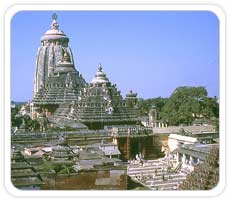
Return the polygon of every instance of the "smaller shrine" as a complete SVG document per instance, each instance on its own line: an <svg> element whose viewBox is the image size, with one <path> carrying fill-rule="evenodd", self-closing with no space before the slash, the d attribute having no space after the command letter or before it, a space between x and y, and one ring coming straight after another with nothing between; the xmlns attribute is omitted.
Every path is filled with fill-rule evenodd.
<svg viewBox="0 0 230 201"><path fill-rule="evenodd" d="M105 125L130 125L138 124L138 121L136 109L133 106L135 105L130 105L126 103L126 100L122 99L121 93L117 90L116 85L112 84L111 83L102 69L102 66L100 65L95 75L90 83L81 91L77 102L73 106L71 112L71 117L76 119L80 122L87 125L88 127L93 129L104 128Z"/></svg>

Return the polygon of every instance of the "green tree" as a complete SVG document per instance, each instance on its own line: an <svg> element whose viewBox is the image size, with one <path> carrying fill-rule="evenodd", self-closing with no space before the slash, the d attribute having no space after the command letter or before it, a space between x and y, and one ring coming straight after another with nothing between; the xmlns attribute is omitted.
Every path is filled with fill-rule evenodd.
<svg viewBox="0 0 230 201"><path fill-rule="evenodd" d="M30 116L26 115L17 115L19 110L17 107L17 109L13 108L16 109L12 111L11 114L11 118L12 126L14 127L18 127L18 129L21 125L24 119L25 125L25 129L28 130L39 130L40 126L40 124L36 119L34 120L31 119Z"/></svg>
<svg viewBox="0 0 230 201"><path fill-rule="evenodd" d="M164 106L163 106L161 115L163 120L167 121L170 125L189 124L193 123L192 122L201 111L201 103L207 96L207 90L203 87L189 87L183 86L185 87L178 87L172 94Z"/></svg>
<svg viewBox="0 0 230 201"><path fill-rule="evenodd" d="M32 120L31 124L31 128L34 130L39 130L40 128L40 123L35 119L33 120Z"/></svg>
<svg viewBox="0 0 230 201"><path fill-rule="evenodd" d="M212 117L219 118L219 105L215 96L214 98L208 97L204 97L204 98L201 103L201 114L205 117L210 118Z"/></svg>
<svg viewBox="0 0 230 201"><path fill-rule="evenodd" d="M20 116L19 118L17 115L20 109L20 107L18 106L14 107L16 108L11 108L11 123L12 127L18 127L22 124L22 120Z"/></svg>

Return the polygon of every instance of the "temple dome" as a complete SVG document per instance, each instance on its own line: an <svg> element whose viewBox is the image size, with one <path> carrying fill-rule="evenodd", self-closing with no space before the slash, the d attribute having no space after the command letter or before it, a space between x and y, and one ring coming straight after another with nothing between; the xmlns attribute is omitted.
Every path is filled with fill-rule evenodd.
<svg viewBox="0 0 230 201"><path fill-rule="evenodd" d="M106 74L102 71L102 69L101 65L100 65L97 72L95 76L92 80L91 83L94 84L99 83L103 84L104 83L108 83L109 81L107 77L106 78Z"/></svg>
<svg viewBox="0 0 230 201"><path fill-rule="evenodd" d="M63 31L59 30L59 25L57 21L57 15L54 13L52 17L51 29L50 29L45 32L44 36L41 37L41 41L49 40L53 40L62 39L69 41L68 37L67 37Z"/></svg>
<svg viewBox="0 0 230 201"><path fill-rule="evenodd" d="M61 35L66 36L63 31L55 29L51 29L47 31L46 31L45 35Z"/></svg>
<svg viewBox="0 0 230 201"><path fill-rule="evenodd" d="M137 97L137 93L133 93L133 91L131 89L130 92L126 94L126 97Z"/></svg>

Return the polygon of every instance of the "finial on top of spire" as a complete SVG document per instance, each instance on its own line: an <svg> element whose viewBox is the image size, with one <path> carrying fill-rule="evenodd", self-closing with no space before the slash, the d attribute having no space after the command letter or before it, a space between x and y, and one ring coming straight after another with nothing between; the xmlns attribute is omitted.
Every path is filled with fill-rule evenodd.
<svg viewBox="0 0 230 201"><path fill-rule="evenodd" d="M58 17L56 13L53 13L52 18L53 20L57 20Z"/></svg>
<svg viewBox="0 0 230 201"><path fill-rule="evenodd" d="M101 71L102 71L102 65L103 64L99 63L99 67L98 70Z"/></svg>
<svg viewBox="0 0 230 201"><path fill-rule="evenodd" d="M56 13L53 13L52 17L53 21L52 20L51 28L54 29L58 30L59 29L59 25L56 20L57 20L58 17Z"/></svg>

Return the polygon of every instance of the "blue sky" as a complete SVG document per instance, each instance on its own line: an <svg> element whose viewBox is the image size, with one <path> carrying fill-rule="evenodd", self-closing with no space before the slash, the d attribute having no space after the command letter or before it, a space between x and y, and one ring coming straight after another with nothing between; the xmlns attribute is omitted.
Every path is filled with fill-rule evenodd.
<svg viewBox="0 0 230 201"><path fill-rule="evenodd" d="M99 63L102 63L103 69L112 83L117 85L123 96L131 89L138 93L138 97L144 98L165 97L169 97L172 93L174 89L180 86L204 86L208 91L209 96L215 96L219 97L219 22L217 17L212 12L204 11L136 11L57 11L59 27L70 39L69 45L73 51L76 69L83 75L87 82L91 80L97 70ZM36 54L38 48L40 44L40 38L50 27L51 21L51 17L54 11L22 11L15 14L11 21L11 99L17 101L27 101L32 99L33 81L34 77Z"/></svg>

